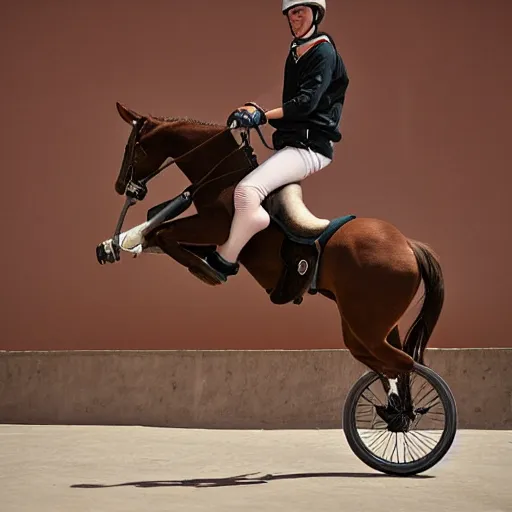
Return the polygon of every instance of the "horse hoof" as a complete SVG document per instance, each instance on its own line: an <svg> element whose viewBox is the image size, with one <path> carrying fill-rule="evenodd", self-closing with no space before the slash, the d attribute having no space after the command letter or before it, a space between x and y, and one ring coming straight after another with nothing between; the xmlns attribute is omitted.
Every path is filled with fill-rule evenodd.
<svg viewBox="0 0 512 512"><path fill-rule="evenodd" d="M107 263L115 263L115 256L111 250L110 251L111 247L107 245L103 242L96 247L96 257L99 264L103 265Z"/></svg>

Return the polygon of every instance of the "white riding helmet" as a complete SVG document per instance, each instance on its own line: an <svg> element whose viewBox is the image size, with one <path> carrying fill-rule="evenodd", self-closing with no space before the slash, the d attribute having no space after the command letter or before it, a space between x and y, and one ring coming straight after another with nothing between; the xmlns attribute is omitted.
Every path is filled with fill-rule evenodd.
<svg viewBox="0 0 512 512"><path fill-rule="evenodd" d="M305 5L318 8L318 16L315 21L317 24L320 23L325 15L326 9L326 0L309 1L307 0L282 0L282 11L284 15L290 8L300 5Z"/></svg>

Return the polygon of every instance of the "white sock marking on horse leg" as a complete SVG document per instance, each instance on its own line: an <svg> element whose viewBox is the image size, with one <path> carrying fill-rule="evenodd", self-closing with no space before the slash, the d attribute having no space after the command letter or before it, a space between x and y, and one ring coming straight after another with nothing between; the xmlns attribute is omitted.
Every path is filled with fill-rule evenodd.
<svg viewBox="0 0 512 512"><path fill-rule="evenodd" d="M145 241L144 236L142 233L149 223L147 221L119 234L119 244L122 250L133 254L137 256L143 253L148 254L166 254L161 248L156 246L150 247L142 247ZM108 239L102 243L105 244L111 244L114 239Z"/></svg>
<svg viewBox="0 0 512 512"><path fill-rule="evenodd" d="M388 379L388 381L390 385L390 389L388 395L394 394L398 395L397 381L396 377L395 379Z"/></svg>
<svg viewBox="0 0 512 512"><path fill-rule="evenodd" d="M119 239L119 243L122 249L129 251L136 250L134 251L140 252L140 248L138 251L138 246L142 246L144 239L142 232L148 223L145 222L128 230L120 234Z"/></svg>

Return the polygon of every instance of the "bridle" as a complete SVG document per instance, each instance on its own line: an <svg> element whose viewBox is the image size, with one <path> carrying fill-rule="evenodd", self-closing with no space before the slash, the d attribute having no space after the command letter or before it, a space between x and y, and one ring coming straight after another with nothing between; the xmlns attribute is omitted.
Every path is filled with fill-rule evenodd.
<svg viewBox="0 0 512 512"><path fill-rule="evenodd" d="M147 155L140 143L140 133L147 119L142 117L132 121L132 129L125 148L120 174L126 184L124 192L126 198L116 225L110 249L115 261L119 261L121 248L119 244L119 238L125 218L130 207L144 199L147 193L147 183L165 169L204 146L226 132L238 128L234 125L229 126L178 157L165 160L163 164L143 178L135 180L133 176L135 167L137 163L136 152L141 151ZM205 185L230 174L241 173L256 167L257 162L250 144L250 128L246 128L241 134L242 142L237 144L236 148L225 156L199 180L188 187L179 195L167 202L166 206L150 219L146 231L165 221L174 218L179 215L190 207L198 190ZM207 179L224 161L239 150L244 150L249 158L250 165L215 178ZM262 142L268 149L275 150L266 143L259 126L254 126Z"/></svg>

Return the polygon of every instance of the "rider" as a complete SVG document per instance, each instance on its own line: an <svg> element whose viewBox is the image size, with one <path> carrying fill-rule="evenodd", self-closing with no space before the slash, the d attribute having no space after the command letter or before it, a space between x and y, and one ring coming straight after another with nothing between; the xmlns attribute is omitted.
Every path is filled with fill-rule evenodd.
<svg viewBox="0 0 512 512"><path fill-rule="evenodd" d="M342 139L338 128L347 87L349 81L344 64L331 37L324 32L319 32L318 27L326 13L326 1L282 0L282 12L287 18L293 38L285 65L282 106L274 109L265 111L255 103L248 103L233 112L228 119L228 126L235 120L239 126L252 127L268 123L276 129L272 135L273 146L277 151L240 181L234 192L234 215L228 240L203 261L220 281L226 281L227 276L236 274L239 268L238 257L245 244L258 232L266 228L270 222L270 217L261 204L268 194L281 186L302 180L330 164L333 157L333 143Z"/></svg>

